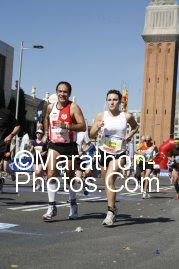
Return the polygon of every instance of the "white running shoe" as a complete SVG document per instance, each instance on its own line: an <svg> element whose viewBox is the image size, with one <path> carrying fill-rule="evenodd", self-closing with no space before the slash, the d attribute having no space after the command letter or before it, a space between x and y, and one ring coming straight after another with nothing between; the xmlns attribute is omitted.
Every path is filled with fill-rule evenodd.
<svg viewBox="0 0 179 269"><path fill-rule="evenodd" d="M115 214L111 211L108 211L105 219L103 220L102 224L108 226L112 226L114 223L116 219L116 218Z"/></svg>
<svg viewBox="0 0 179 269"><path fill-rule="evenodd" d="M56 206L52 205L49 205L47 212L43 215L43 220L45 221L48 220L46 221L50 220L57 215L57 210Z"/></svg>
<svg viewBox="0 0 179 269"><path fill-rule="evenodd" d="M150 193L143 192L142 197L142 199L147 199L151 197L149 194Z"/></svg>
<svg viewBox="0 0 179 269"><path fill-rule="evenodd" d="M78 218L78 205L76 204L72 204L74 205L70 205L70 208L69 219L74 220Z"/></svg>

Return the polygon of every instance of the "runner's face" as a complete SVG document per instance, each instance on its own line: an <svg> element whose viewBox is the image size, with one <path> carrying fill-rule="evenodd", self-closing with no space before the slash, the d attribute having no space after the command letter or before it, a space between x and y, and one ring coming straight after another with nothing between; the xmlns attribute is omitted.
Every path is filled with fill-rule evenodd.
<svg viewBox="0 0 179 269"><path fill-rule="evenodd" d="M70 95L69 92L68 87L64 84L60 84L58 87L57 91L56 94L57 92L58 101L61 103L66 103L68 100Z"/></svg>
<svg viewBox="0 0 179 269"><path fill-rule="evenodd" d="M147 145L150 145L152 140L151 137L146 137L146 141L145 139Z"/></svg>
<svg viewBox="0 0 179 269"><path fill-rule="evenodd" d="M41 139L43 135L40 133L36 133L36 135L37 139Z"/></svg>
<svg viewBox="0 0 179 269"><path fill-rule="evenodd" d="M120 103L119 98L117 94L109 94L107 98L107 101L109 110L114 111L112 110L117 110L119 109L119 105Z"/></svg>

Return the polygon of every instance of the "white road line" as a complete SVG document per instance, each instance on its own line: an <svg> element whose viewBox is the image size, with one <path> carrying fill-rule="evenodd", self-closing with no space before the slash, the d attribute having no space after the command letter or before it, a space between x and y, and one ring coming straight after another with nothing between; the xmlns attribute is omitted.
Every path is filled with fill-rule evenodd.
<svg viewBox="0 0 179 269"><path fill-rule="evenodd" d="M92 197L84 198L78 199L82 201L94 200L102 198L98 196L99 197Z"/></svg>
<svg viewBox="0 0 179 269"><path fill-rule="evenodd" d="M49 208L48 207L47 205L46 207L43 207L30 209L21 210L27 212L28 212L40 210ZM56 205L56 207L62 207L69 206L69 203L65 203L65 204Z"/></svg>
<svg viewBox="0 0 179 269"><path fill-rule="evenodd" d="M40 204L38 205L32 205L26 206L22 206L10 208L7 209L14 210L19 210L27 208L43 207L49 205L47 204L42 204L44 205Z"/></svg>
<svg viewBox="0 0 179 269"><path fill-rule="evenodd" d="M40 207L45 207L49 205L47 204L42 204L44 205L40 204L36 204L38 205L34 205L22 206L10 208L7 209L13 210L17 210L26 209ZM60 203L64 204L67 202L61 202Z"/></svg>
<svg viewBox="0 0 179 269"><path fill-rule="evenodd" d="M138 195L142 194L142 192L136 193L137 192L133 193L128 193L125 195L130 196ZM163 187L159 188L159 190L165 190L173 188L171 187ZM152 188L151 193L153 192L157 192L157 190L153 189ZM122 195L125 193L120 194ZM158 193L159 193L159 192L158 191Z"/></svg>
<svg viewBox="0 0 179 269"><path fill-rule="evenodd" d="M59 191L58 190L57 194L69 195L69 192Z"/></svg>
<svg viewBox="0 0 179 269"><path fill-rule="evenodd" d="M99 198L101 199L97 199L96 201L107 201L107 198Z"/></svg>
<svg viewBox="0 0 179 269"><path fill-rule="evenodd" d="M139 195L143 194L140 192L138 193L128 193L127 196L132 196Z"/></svg>
<svg viewBox="0 0 179 269"><path fill-rule="evenodd" d="M17 224L13 224L5 223L0 223L0 230L9 229L20 225Z"/></svg>
<svg viewBox="0 0 179 269"><path fill-rule="evenodd" d="M158 189L173 189L175 187L171 186L169 187L162 187Z"/></svg>

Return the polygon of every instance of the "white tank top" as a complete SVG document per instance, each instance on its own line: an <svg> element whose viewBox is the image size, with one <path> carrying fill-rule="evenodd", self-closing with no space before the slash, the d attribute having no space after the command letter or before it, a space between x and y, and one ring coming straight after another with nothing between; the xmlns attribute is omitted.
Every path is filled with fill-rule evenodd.
<svg viewBox="0 0 179 269"><path fill-rule="evenodd" d="M122 112L117 116L111 116L108 111L104 111L104 126L102 132L103 132L101 141L99 143L99 149L104 150L108 153L113 154L121 154L121 153L126 151L126 142L124 139L127 129L127 122L126 117L124 112Z"/></svg>

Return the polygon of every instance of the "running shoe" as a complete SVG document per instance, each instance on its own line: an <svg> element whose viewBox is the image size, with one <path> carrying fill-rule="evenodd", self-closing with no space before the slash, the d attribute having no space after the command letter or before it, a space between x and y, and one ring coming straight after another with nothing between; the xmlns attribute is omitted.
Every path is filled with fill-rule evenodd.
<svg viewBox="0 0 179 269"><path fill-rule="evenodd" d="M46 221L50 220L57 215L57 209L55 205L52 206L51 204L48 208L47 212L43 215L43 220Z"/></svg>
<svg viewBox="0 0 179 269"><path fill-rule="evenodd" d="M151 197L149 193L143 192L142 197L142 199L147 199Z"/></svg>
<svg viewBox="0 0 179 269"><path fill-rule="evenodd" d="M102 224L106 226L112 226L114 223L116 219L115 213L111 212L113 211L108 211L106 217L103 221Z"/></svg>

